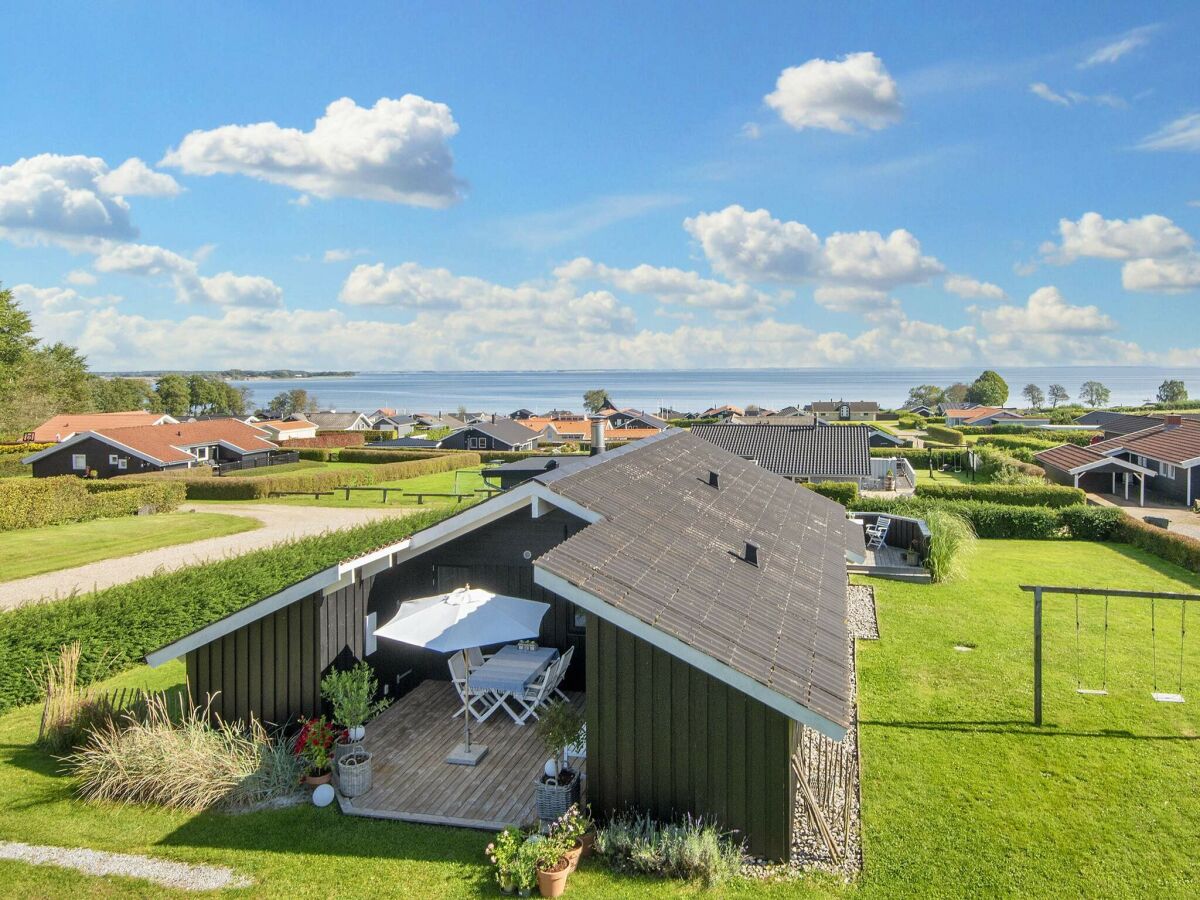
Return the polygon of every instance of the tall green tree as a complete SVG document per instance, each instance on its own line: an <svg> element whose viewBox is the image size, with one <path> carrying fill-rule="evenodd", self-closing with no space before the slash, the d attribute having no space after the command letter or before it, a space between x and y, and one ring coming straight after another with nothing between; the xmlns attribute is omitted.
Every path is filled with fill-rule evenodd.
<svg viewBox="0 0 1200 900"><path fill-rule="evenodd" d="M319 407L318 400L304 389L297 388L278 393L268 404L264 411L270 416L276 418L284 418L292 414L316 411Z"/></svg>
<svg viewBox="0 0 1200 900"><path fill-rule="evenodd" d="M150 404L153 393L150 383L143 378L105 377L94 375L90 379L93 408L101 412L111 412L141 410L146 409Z"/></svg>
<svg viewBox="0 0 1200 900"><path fill-rule="evenodd" d="M594 389L585 392L583 396L583 401L585 409L589 412L596 413L603 409L612 407L613 404L606 389Z"/></svg>
<svg viewBox="0 0 1200 900"><path fill-rule="evenodd" d="M184 375L172 373L163 376L156 382L154 391L155 397L155 405L158 411L177 418L186 417L189 410L191 395L189 389L188 379Z"/></svg>
<svg viewBox="0 0 1200 900"><path fill-rule="evenodd" d="M1048 398L1052 406L1056 408L1060 403L1064 404L1070 401L1069 395L1064 386L1060 384L1050 384L1048 391Z"/></svg>
<svg viewBox="0 0 1200 900"><path fill-rule="evenodd" d="M961 403L967 400L968 393L971 387L963 382L956 382L945 389L942 402L953 404Z"/></svg>
<svg viewBox="0 0 1200 900"><path fill-rule="evenodd" d="M1088 405L1092 407L1106 406L1109 401L1111 393L1107 387L1098 381L1090 380L1083 383L1080 388L1079 395L1081 400Z"/></svg>
<svg viewBox="0 0 1200 900"><path fill-rule="evenodd" d="M937 385L931 384L923 384L909 389L908 398L905 405L910 408L920 405L935 407L945 399L945 391Z"/></svg>
<svg viewBox="0 0 1200 900"><path fill-rule="evenodd" d="M971 384L966 397L967 401L986 406L1002 407L1008 398L1009 390L1008 385L1000 375L993 370L986 370Z"/></svg>
<svg viewBox="0 0 1200 900"><path fill-rule="evenodd" d="M1039 386L1029 382L1022 390L1022 394L1029 404L1031 408L1041 408L1045 402L1045 395Z"/></svg>
<svg viewBox="0 0 1200 900"><path fill-rule="evenodd" d="M1188 393L1183 381L1176 379L1167 379L1162 382L1157 391L1157 398L1159 402L1166 403L1174 403L1188 400Z"/></svg>

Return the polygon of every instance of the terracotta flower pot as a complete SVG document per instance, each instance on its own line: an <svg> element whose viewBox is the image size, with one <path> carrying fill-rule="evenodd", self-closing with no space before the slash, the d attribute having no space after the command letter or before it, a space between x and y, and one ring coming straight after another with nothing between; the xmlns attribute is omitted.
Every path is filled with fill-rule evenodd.
<svg viewBox="0 0 1200 900"><path fill-rule="evenodd" d="M580 840L581 850L581 856L586 857L593 855L596 836L595 831L588 831L582 835Z"/></svg>
<svg viewBox="0 0 1200 900"><path fill-rule="evenodd" d="M574 847L566 852L565 857L568 862L569 873L573 873L577 868L584 848L582 842L578 842Z"/></svg>
<svg viewBox="0 0 1200 900"><path fill-rule="evenodd" d="M327 771L321 774L306 774L303 778L304 783L311 786L315 786L330 783L332 776L332 771Z"/></svg>
<svg viewBox="0 0 1200 900"><path fill-rule="evenodd" d="M552 898L561 896L565 890L566 884L571 871L567 858L564 856L559 859L557 863L552 869L538 870L537 875L538 890L542 897Z"/></svg>

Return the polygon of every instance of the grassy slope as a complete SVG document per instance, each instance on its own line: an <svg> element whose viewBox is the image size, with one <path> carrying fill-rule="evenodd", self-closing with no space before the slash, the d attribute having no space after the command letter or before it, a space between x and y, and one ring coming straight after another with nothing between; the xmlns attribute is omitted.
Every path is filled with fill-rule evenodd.
<svg viewBox="0 0 1200 900"><path fill-rule="evenodd" d="M260 527L260 522L245 517L206 513L178 512L153 516L132 516L0 533L0 581L7 581L152 549L247 531Z"/></svg>
<svg viewBox="0 0 1200 900"><path fill-rule="evenodd" d="M1190 785L1200 759L1195 696L1182 706L1156 704L1149 700L1148 612L1129 605L1112 608L1108 698L1081 697L1073 691L1074 619L1069 599L1047 611L1045 729L1029 727L1029 600L1014 588L1023 579L1058 583L1099 580L1088 573L1111 572L1112 586L1188 589L1200 586L1200 580L1132 551L1088 543L981 542L968 582L927 587L876 581L883 641L860 643L867 871L855 888L820 879L767 886L739 884L722 893L753 897L862 896L1132 895L1183 896L1197 892L1200 799ZM67 782L54 774L54 762L29 748L39 711L27 707L0 717L0 838L115 850L232 866L258 881L246 894L471 897L492 892L481 854L487 835L477 832L342 817L335 809L300 808L232 817L91 806L71 800ZM0 862L8 893L44 896L72 893L150 895L142 884ZM615 877L586 866L570 880L570 897L708 896L692 886ZM136 669L117 680L161 687L179 682L181 667L175 663L160 670ZM1186 692L1200 694L1200 649L1191 647ZM1093 651L1098 609L1086 608L1086 646ZM957 653L954 643L974 643L975 652Z"/></svg>
<svg viewBox="0 0 1200 900"><path fill-rule="evenodd" d="M1045 728L1031 726L1031 599L1015 588L1020 582L1194 591L1200 579L1128 548L1082 543L983 541L965 582L926 587L876 581L882 641L859 643L868 892L883 895L901 888L926 895L1189 895L1200 887L1200 794L1188 787L1200 762L1200 646L1193 640L1187 650L1184 705L1151 701L1149 608L1135 601L1111 602L1107 698L1075 694L1074 604L1070 597L1048 602L1045 619ZM1085 687L1100 681L1103 599L1083 605ZM1159 665L1175 675L1159 679L1174 685L1179 658L1179 606L1159 607ZM955 652L954 644L975 644L974 652Z"/></svg>

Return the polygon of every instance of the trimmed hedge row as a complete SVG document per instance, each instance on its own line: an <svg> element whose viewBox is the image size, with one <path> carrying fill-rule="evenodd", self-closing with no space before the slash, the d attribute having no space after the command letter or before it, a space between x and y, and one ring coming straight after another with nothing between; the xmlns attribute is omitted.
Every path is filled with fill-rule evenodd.
<svg viewBox="0 0 1200 900"><path fill-rule="evenodd" d="M1102 434L1098 431L1085 431L1049 430L1027 426L1005 425L998 425L989 427L975 426L957 426L957 429L968 435L1007 436L1023 436L1049 442L1054 445L1069 443L1085 446Z"/></svg>
<svg viewBox="0 0 1200 900"><path fill-rule="evenodd" d="M334 459L337 451L324 448L306 447L295 448L301 460L329 462Z"/></svg>
<svg viewBox="0 0 1200 900"><path fill-rule="evenodd" d="M974 500L1022 506L1045 506L1059 508L1085 503L1086 494L1083 490L1068 486L1048 484L1035 485L1011 484L936 484L918 484L915 489L915 496L923 498L954 500Z"/></svg>
<svg viewBox="0 0 1200 900"><path fill-rule="evenodd" d="M1110 540L1126 543L1194 572L1200 573L1200 540L1189 537L1154 526L1140 520L1134 519L1122 513L1120 520L1113 527Z"/></svg>
<svg viewBox="0 0 1200 900"><path fill-rule="evenodd" d="M1082 504L1058 508L1042 506L1023 506L975 500L950 500L926 498L892 498L861 497L854 504L855 511L888 513L920 518L930 510L941 509L961 515L971 524L978 537L993 539L1024 539L1039 540L1066 537L1084 540L1121 540L1115 535L1125 514L1119 508L1086 506Z"/></svg>
<svg viewBox="0 0 1200 900"><path fill-rule="evenodd" d="M954 446L960 446L965 444L965 436L961 431L939 424L927 424L925 431L931 439Z"/></svg>
<svg viewBox="0 0 1200 900"><path fill-rule="evenodd" d="M931 455L936 466L946 462L951 461L957 456L965 467L966 460L966 451L960 448L932 448L927 446L923 448L870 448L870 455L874 458L885 458L900 457L906 459L916 469L929 467Z"/></svg>
<svg viewBox="0 0 1200 900"><path fill-rule="evenodd" d="M0 479L0 531L6 531L133 515L143 506L151 506L161 513L175 510L185 497L184 484L175 481L152 484L89 482L74 475L48 478Z"/></svg>
<svg viewBox="0 0 1200 900"><path fill-rule="evenodd" d="M337 432L319 432L315 438L291 438L284 443L288 449L309 448L333 448L351 446L360 446L365 443L367 431Z"/></svg>
<svg viewBox="0 0 1200 900"><path fill-rule="evenodd" d="M277 491L321 491L343 486L363 486L439 473L482 464L478 453L465 452L389 463L379 463L363 469L328 469L252 477L226 477L185 481L188 499L229 500L262 499Z"/></svg>
<svg viewBox="0 0 1200 900"><path fill-rule="evenodd" d="M988 435L978 438L976 446L990 446L1006 450L1029 450L1033 452L1038 452L1058 446L1063 442L1027 436L1009 435Z"/></svg>
<svg viewBox="0 0 1200 900"><path fill-rule="evenodd" d="M858 485L854 482L821 481L804 483L804 486L813 491L848 507L856 503L859 496Z"/></svg>
<svg viewBox="0 0 1200 900"><path fill-rule="evenodd" d="M97 592L65 600L29 605L0 613L0 711L38 700L41 691L32 673L40 670L44 659L72 640L80 640L82 651L80 679L84 684L140 663L145 655L260 599L267 597L336 563L401 539L452 515L448 509L437 509L399 518L391 518L350 529L292 541L237 557L199 564L143 578Z"/></svg>

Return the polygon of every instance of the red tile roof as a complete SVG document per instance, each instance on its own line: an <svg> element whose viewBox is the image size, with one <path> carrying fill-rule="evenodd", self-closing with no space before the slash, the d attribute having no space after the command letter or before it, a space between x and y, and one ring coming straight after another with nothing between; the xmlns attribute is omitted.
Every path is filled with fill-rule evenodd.
<svg viewBox="0 0 1200 900"><path fill-rule="evenodd" d="M63 440L76 433L101 429L120 428L152 425L164 417L164 414L144 411L127 411L123 412L68 414L54 416L32 431L33 442L48 443Z"/></svg>
<svg viewBox="0 0 1200 900"><path fill-rule="evenodd" d="M1146 429L1092 444L1091 448L1100 452L1123 450L1173 464L1200 459L1200 421L1184 418L1178 426L1163 422Z"/></svg>
<svg viewBox="0 0 1200 900"><path fill-rule="evenodd" d="M223 419L184 423L90 430L110 443L117 444L163 463L177 463L195 460L194 456L183 448L189 447L225 443L244 453L264 452L278 449L277 445L267 440L257 428L233 419Z"/></svg>

